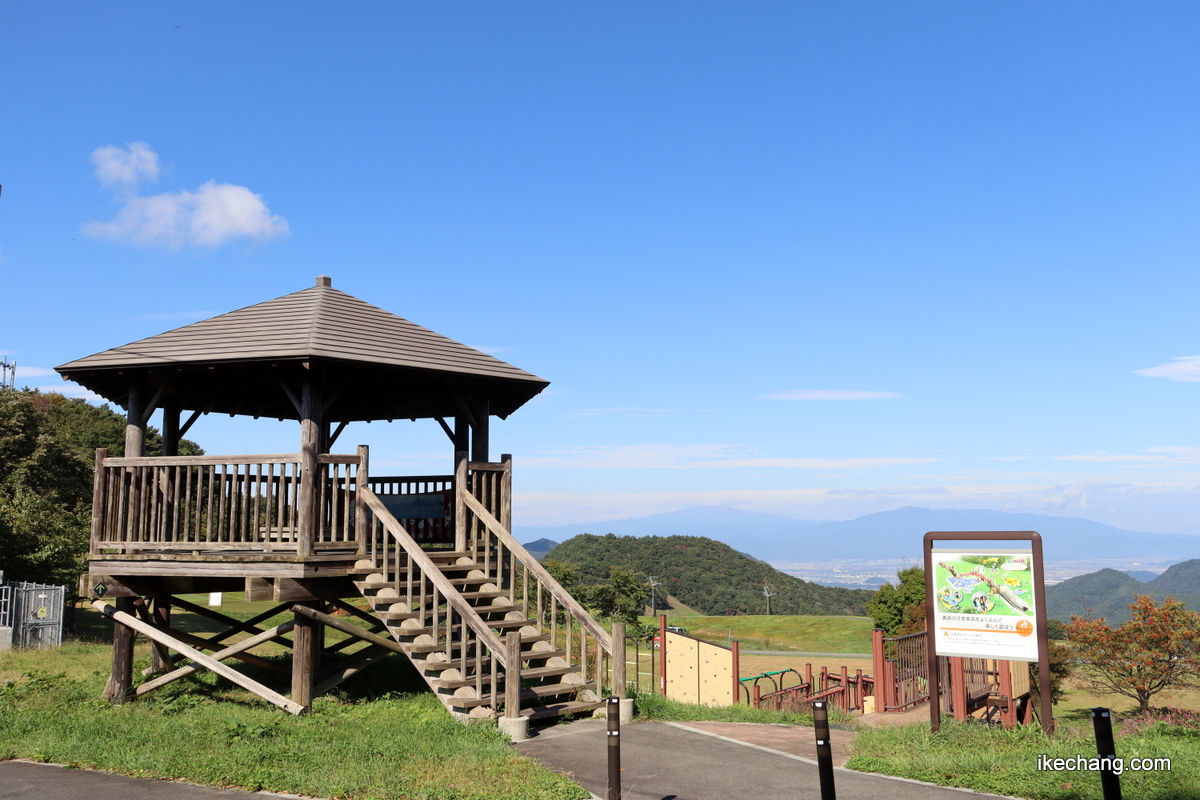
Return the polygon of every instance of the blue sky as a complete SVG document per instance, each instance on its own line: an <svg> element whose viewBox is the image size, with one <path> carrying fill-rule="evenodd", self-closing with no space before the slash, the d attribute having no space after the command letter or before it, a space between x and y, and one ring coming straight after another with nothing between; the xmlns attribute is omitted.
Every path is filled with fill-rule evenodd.
<svg viewBox="0 0 1200 800"><path fill-rule="evenodd" d="M518 523L558 525L715 503L812 519L842 519L904 505L996 509L1082 516L1133 529L1199 533L1200 272L1200 7L1181 3L550 4L50 3L0 5L0 278L5 289L0 347L21 365L24 385L64 388L49 367L189 322L308 287L323 272L338 288L551 380L550 390L492 431L496 450L515 455ZM449 445L434 422L352 425L340 443L371 443L375 471L425 472L449 466ZM204 418L190 433L212 453L293 451L296 425Z"/></svg>

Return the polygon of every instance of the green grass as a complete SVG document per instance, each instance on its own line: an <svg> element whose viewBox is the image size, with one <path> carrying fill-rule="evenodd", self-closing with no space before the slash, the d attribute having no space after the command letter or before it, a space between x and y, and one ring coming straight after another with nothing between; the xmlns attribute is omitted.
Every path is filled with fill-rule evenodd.
<svg viewBox="0 0 1200 800"><path fill-rule="evenodd" d="M813 720L811 713L779 712L767 709L758 709L742 704L725 707L712 707L682 703L664 698L654 693L639 693L634 696L636 717L643 720L767 723L812 726ZM830 722L848 724L853 718L834 708L829 708Z"/></svg>
<svg viewBox="0 0 1200 800"><path fill-rule="evenodd" d="M1089 724L1063 723L1053 737L1047 738L1038 726L1021 726L1009 731L977 724L946 721L938 734L931 734L928 725L861 730L854 743L853 755L846 764L848 768L897 776L939 784L1040 800L1099 800L1102 796L1097 772L1037 771L1036 765L1039 754L1052 757L1095 756L1095 744ZM1160 800L1194 800L1200 796L1200 729L1159 723L1133 734L1117 736L1116 751L1121 758L1171 758L1170 772L1134 772L1127 769L1121 777L1124 797Z"/></svg>
<svg viewBox="0 0 1200 800"><path fill-rule="evenodd" d="M871 632L875 624L867 617L825 616L699 616L677 615L670 618L670 624L684 627L691 636L725 646L730 638L738 640L742 650L759 650L869 654L871 647ZM657 625L657 620L652 617L642 617L643 624Z"/></svg>
<svg viewBox="0 0 1200 800"><path fill-rule="evenodd" d="M286 792L319 797L363 799L436 798L442 799L571 800L587 796L580 787L516 753L491 723L465 725L451 717L430 693L411 693L418 679L403 659L391 656L340 687L336 694L316 699L311 712L299 718L285 713L211 674L201 673L168 686L136 702L114 706L100 699L112 650L102 644L71 643L58 650L0 653L0 759L25 758L146 777L189 781L210 786ZM135 675L148 663L148 648L138 645Z"/></svg>

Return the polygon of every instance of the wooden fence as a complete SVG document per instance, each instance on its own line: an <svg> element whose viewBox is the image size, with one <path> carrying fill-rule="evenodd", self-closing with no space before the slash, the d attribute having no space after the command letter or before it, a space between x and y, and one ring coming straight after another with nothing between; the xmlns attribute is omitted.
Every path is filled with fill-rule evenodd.
<svg viewBox="0 0 1200 800"><path fill-rule="evenodd" d="M266 551L301 549L305 501L311 503L311 546L315 549L344 549L358 542L354 492L360 469L365 472L365 455L317 455L312 485L305 487L299 454L115 458L102 449L97 451L90 553L106 550L137 551L197 551L245 548Z"/></svg>
<svg viewBox="0 0 1200 800"><path fill-rule="evenodd" d="M864 698L875 694L875 680L857 668L852 675L846 666L842 666L839 672L831 672L825 666L815 675L811 664L806 664L804 675L794 669L779 670L741 679L740 689L747 702L756 708L768 708L778 711L808 711L811 702L825 699L844 712L861 712L864 707Z"/></svg>

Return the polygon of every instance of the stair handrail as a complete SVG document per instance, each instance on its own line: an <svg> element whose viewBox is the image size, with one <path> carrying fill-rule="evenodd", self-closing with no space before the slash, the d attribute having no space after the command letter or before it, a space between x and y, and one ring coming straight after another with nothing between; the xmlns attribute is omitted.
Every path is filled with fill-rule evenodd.
<svg viewBox="0 0 1200 800"><path fill-rule="evenodd" d="M607 653L612 654L611 637L595 620L561 585L513 536L469 491L459 487L457 491L467 507L480 519L489 530L501 540L526 568L536 576L547 590L574 616L587 631L593 635Z"/></svg>
<svg viewBox="0 0 1200 800"><path fill-rule="evenodd" d="M381 500L366 486L357 488L358 494L414 563L424 573L452 607L491 651L492 656L507 670L507 653L499 637L457 590L405 529L391 514Z"/></svg>

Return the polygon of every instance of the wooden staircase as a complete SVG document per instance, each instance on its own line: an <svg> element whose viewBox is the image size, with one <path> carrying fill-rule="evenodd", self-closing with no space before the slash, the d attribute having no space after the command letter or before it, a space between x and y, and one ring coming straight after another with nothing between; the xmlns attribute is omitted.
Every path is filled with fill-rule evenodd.
<svg viewBox="0 0 1200 800"><path fill-rule="evenodd" d="M355 584L377 617L451 714L465 718L523 717L534 719L584 712L600 707L607 680L606 657L611 667L611 645L604 631L523 548L475 496L466 480L458 483L465 525L454 550L424 550L371 490L361 486L358 495L369 515L369 548L352 572ZM510 680L519 674L519 692L511 692Z"/></svg>

